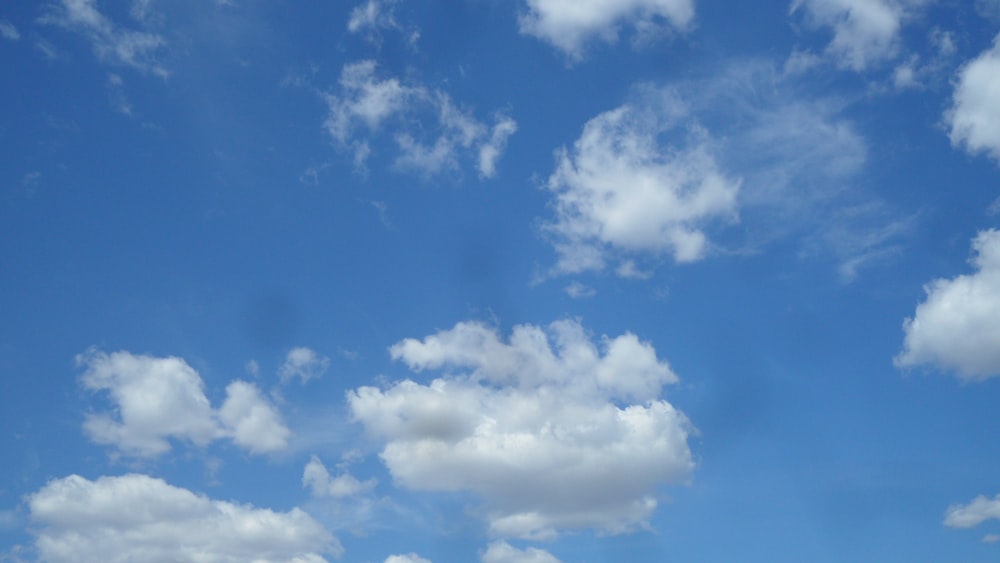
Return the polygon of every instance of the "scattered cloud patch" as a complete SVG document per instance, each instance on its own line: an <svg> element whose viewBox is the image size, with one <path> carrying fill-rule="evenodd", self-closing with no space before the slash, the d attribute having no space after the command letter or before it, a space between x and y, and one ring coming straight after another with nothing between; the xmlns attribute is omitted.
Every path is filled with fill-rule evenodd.
<svg viewBox="0 0 1000 563"><path fill-rule="evenodd" d="M503 151L507 140L516 130L516 122L499 112L492 127L474 118L469 110L458 105L443 91L430 89L418 84L405 84L397 78L381 78L376 75L376 62L369 60L346 65L341 72L339 92L325 94L329 112L323 126L335 143L352 151L356 167L363 170L372 152L371 139L384 127L392 127L391 136L398 150L394 163L397 169L416 172L426 177L448 172L458 172L460 157L475 158L481 177L492 177L496 172L496 163Z"/></svg>
<svg viewBox="0 0 1000 563"><path fill-rule="evenodd" d="M348 473L344 472L333 478L324 464L316 456L312 456L311 460L306 466L303 473L302 482L303 486L308 488L314 497L331 497L339 499L365 494L373 490L378 482L374 479L361 481Z"/></svg>
<svg viewBox="0 0 1000 563"><path fill-rule="evenodd" d="M533 36L549 43L566 54L573 60L581 60L587 44L596 38L612 44L617 41L620 28L624 25L632 26L641 37L654 34L656 29L665 27L683 32L689 27L694 18L694 0L623 0L610 2L603 0L526 0L527 11L518 18L521 33Z"/></svg>
<svg viewBox="0 0 1000 563"><path fill-rule="evenodd" d="M0 36L7 40L14 41L18 41L21 37L20 33L14 25L5 19L0 19Z"/></svg>
<svg viewBox="0 0 1000 563"><path fill-rule="evenodd" d="M972 153L985 152L1000 161L1000 106L997 102L1000 97L1000 34L995 38L993 46L968 63L959 71L953 97L953 105L946 115L946 120L950 127L950 139L954 145L963 147Z"/></svg>
<svg viewBox="0 0 1000 563"><path fill-rule="evenodd" d="M174 357L160 358L132 354L123 351L110 354L92 350L77 357L77 363L86 369L80 380L85 389L94 392L106 392L115 407L109 412L91 412L85 417L84 432L96 443L113 446L123 454L149 458L171 451L170 439L188 442L201 447L221 438L228 438L253 453L269 453L285 448L290 434L273 405L266 401L255 384L234 380L226 389L226 398L220 410L213 409L204 393L204 384L199 374L182 359Z"/></svg>
<svg viewBox="0 0 1000 563"><path fill-rule="evenodd" d="M353 8L349 16L347 28L351 33L364 35L367 40L377 45L381 43L382 31L395 31L401 33L411 46L416 44L420 36L420 30L414 26L405 26L399 23L395 14L395 7L399 0L369 0Z"/></svg>
<svg viewBox="0 0 1000 563"><path fill-rule="evenodd" d="M129 67L144 73L153 74L164 78L169 74L156 58L157 53L165 44L165 40L159 35L141 31L121 29L98 10L96 0L62 0L48 6L47 13L39 20L43 23L56 26L79 33L86 37L99 60L114 65Z"/></svg>
<svg viewBox="0 0 1000 563"><path fill-rule="evenodd" d="M861 72L883 64L895 58L900 52L900 32L906 19L917 9L926 4L929 0L793 0L790 10L792 14L803 12L805 20L810 27L831 29L833 36L826 48L826 53L838 67Z"/></svg>
<svg viewBox="0 0 1000 563"><path fill-rule="evenodd" d="M485 552L481 553L480 558L481 563L560 563L560 560L555 557L548 552L538 548L528 548L524 550L518 549L503 541L491 542Z"/></svg>
<svg viewBox="0 0 1000 563"><path fill-rule="evenodd" d="M975 254L971 261L976 271L972 274L958 276L952 279L938 279L925 286L926 299L917 306L914 316L905 320L903 324L905 335L903 350L893 361L899 367L910 367L926 364L954 372L961 380L974 381L1000 375L1000 230L987 230L979 233L971 243Z"/></svg>
<svg viewBox="0 0 1000 563"><path fill-rule="evenodd" d="M347 393L351 414L370 435L386 442L380 456L397 484L417 491L470 491L483 497L491 534L502 537L541 538L555 536L559 530L590 528L616 534L644 525L657 506L657 488L663 484L684 482L694 469L687 440L692 429L685 416L659 397L663 386L678 381L666 361L659 360L652 345L629 333L594 343L577 321L563 320L545 327L518 325L505 343L493 329L477 322L465 322L421 340L406 339L391 347L390 354L414 371L440 370L445 373L426 384L407 379L382 388L366 386Z"/></svg>
<svg viewBox="0 0 1000 563"><path fill-rule="evenodd" d="M330 359L306 347L296 347L289 351L284 362L278 372L281 383L286 383L297 378L301 384L305 384L311 380L321 377L329 367Z"/></svg>
<svg viewBox="0 0 1000 563"><path fill-rule="evenodd" d="M566 293L566 294L575 299L588 298L592 297L596 294L596 290L593 288L577 281L573 281L563 289Z"/></svg>
<svg viewBox="0 0 1000 563"><path fill-rule="evenodd" d="M324 554L337 557L343 552L338 541L307 513L296 508L284 513L209 498L145 475L129 474L115 477L102 477L94 481L75 475L52 481L26 498L41 560L52 562L101 561L112 563L139 561L196 561L208 563L235 563L240 561L315 563L325 562Z"/></svg>
<svg viewBox="0 0 1000 563"><path fill-rule="evenodd" d="M702 228L711 221L734 221L737 216L737 198L740 182L730 178L720 169L712 152L712 143L703 130L682 131L680 142L666 144L660 140L680 127L679 116L669 110L661 113L627 104L589 120L572 149L560 149L556 169L548 180L547 187L554 195L555 219L542 227L553 239L559 256L555 273L573 273L604 268L610 257L640 253L669 253L676 262L691 262L703 258L710 244Z"/></svg>

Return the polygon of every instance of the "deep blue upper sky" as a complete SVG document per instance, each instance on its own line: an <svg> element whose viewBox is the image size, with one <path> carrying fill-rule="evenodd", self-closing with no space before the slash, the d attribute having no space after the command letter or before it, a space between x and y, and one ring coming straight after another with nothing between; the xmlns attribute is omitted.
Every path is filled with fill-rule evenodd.
<svg viewBox="0 0 1000 563"><path fill-rule="evenodd" d="M557 561L993 561L1000 557L1000 451L995 448L1000 376L1000 37L998 0L783 0L736 3L719 0L487 0L294 3L280 0L48 0L0 5L0 507L0 561L365 561L374 563Z"/></svg>

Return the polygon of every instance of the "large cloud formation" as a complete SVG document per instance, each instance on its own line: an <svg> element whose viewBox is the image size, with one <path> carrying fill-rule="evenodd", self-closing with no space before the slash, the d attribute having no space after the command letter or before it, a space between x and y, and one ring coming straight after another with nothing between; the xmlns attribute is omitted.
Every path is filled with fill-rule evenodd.
<svg viewBox="0 0 1000 563"><path fill-rule="evenodd" d="M659 397L663 386L678 380L666 362L659 360L653 347L629 333L594 344L576 320L562 320L543 328L530 325L516 326L508 342L502 341L495 330L477 322L465 322L421 340L406 339L391 347L391 356L416 371L443 369L446 373L426 384L407 379L382 388L366 386L347 393L351 413L369 434L386 442L380 456L399 485L418 491L471 491L483 497L492 534L505 537L540 538L553 536L561 529L592 528L611 533L623 532L644 524L657 506L657 486L687 480L694 466L686 439L692 430L685 416Z"/></svg>
<svg viewBox="0 0 1000 563"><path fill-rule="evenodd" d="M263 563L321 563L327 561L322 555L340 556L342 549L336 539L308 514L297 508L284 513L216 500L170 485L162 480L139 474L128 474L115 477L102 477L94 481L75 475L53 481L27 498L41 560L53 563L87 561L122 563L138 561L196 561L202 563L242 563L248 561Z"/></svg>
<svg viewBox="0 0 1000 563"><path fill-rule="evenodd" d="M527 0L528 12L520 17L520 29L522 33L534 36L548 42L575 60L579 60L588 41L597 37L611 43L617 39L619 27L623 24L630 24L641 36L653 33L663 25L659 22L668 22L672 28L682 31L689 26L694 17L694 0Z"/></svg>
<svg viewBox="0 0 1000 563"><path fill-rule="evenodd" d="M77 362L86 368L80 380L85 389L96 392L106 392L114 405L112 412L92 412L87 415L84 424L85 433L97 443L114 446L124 454L150 458L167 452L172 448L169 439L186 441L203 447L216 439L227 438L253 453L267 453L285 449L290 433L277 410L261 393L255 384L236 380L226 387L226 397L220 409L213 409L204 392L204 384L199 374L182 359L175 357L158 358L121 351L110 354L92 350L77 357Z"/></svg>
<svg viewBox="0 0 1000 563"><path fill-rule="evenodd" d="M949 279L937 279L926 286L927 299L918 305L914 316L904 321L905 340L903 350L894 360L898 367L908 367L924 364L934 365L942 369L954 371L959 378L966 380L980 380L1000 375L1000 231L992 229L978 233L972 244L975 254L972 260L977 272Z"/></svg>
<svg viewBox="0 0 1000 563"><path fill-rule="evenodd" d="M987 152L1000 162L1000 106L997 102L1000 98L1000 34L995 39L992 48L984 52L964 66L959 73L953 100L953 105L947 116L950 127L950 137L953 144L964 145L971 153Z"/></svg>

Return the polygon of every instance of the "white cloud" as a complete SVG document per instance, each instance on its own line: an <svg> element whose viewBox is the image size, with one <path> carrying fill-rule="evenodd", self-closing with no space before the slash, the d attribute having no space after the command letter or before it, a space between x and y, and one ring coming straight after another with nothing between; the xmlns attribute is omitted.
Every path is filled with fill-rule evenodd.
<svg viewBox="0 0 1000 563"><path fill-rule="evenodd" d="M497 114L492 128L474 118L470 111L455 104L447 93L418 85L408 85L395 78L379 78L376 74L376 62L368 60L346 65L342 70L339 93L325 95L329 110L324 126L329 135L339 146L352 148L356 167L363 169L372 152L371 139L391 122L391 135L399 151L394 163L398 169L413 171L428 177L445 172L457 172L460 168L459 159L466 156L476 159L481 177L492 177L496 172L496 163L503 151L508 137L516 131L516 122L502 114Z"/></svg>
<svg viewBox="0 0 1000 563"><path fill-rule="evenodd" d="M289 351L283 364L279 369L279 376L282 383L286 383L292 379L298 378L303 385L312 379L319 378L329 367L330 359L306 347L296 347Z"/></svg>
<svg viewBox="0 0 1000 563"><path fill-rule="evenodd" d="M397 19L395 15L395 6L399 0L369 0L353 8L349 16L347 27L350 33L364 34L368 40L376 44L380 43L381 39L380 30L392 30L403 34L409 45L414 45L420 37L420 32L418 28L411 26L404 27Z"/></svg>
<svg viewBox="0 0 1000 563"><path fill-rule="evenodd" d="M304 469L302 480L303 486L309 488L313 496L320 497L346 498L370 492L376 487L377 481L373 479L361 481L346 472L331 478L326 466L314 455Z"/></svg>
<svg viewBox="0 0 1000 563"><path fill-rule="evenodd" d="M218 417L222 423L225 432L235 443L253 453L265 453L279 451L285 448L291 433L284 424L278 411L262 395L256 385L243 381L234 381L227 386L225 400L218 412Z"/></svg>
<svg viewBox="0 0 1000 563"><path fill-rule="evenodd" d="M479 149L479 172L482 177L490 178L494 176L496 172L496 162L503 153L506 147L507 139L517 131L517 126L515 120L503 115L497 115L497 121L493 127L489 140L482 144Z"/></svg>
<svg viewBox="0 0 1000 563"><path fill-rule="evenodd" d="M713 220L731 221L736 219L738 180L729 179L718 167L712 153L710 140L699 130L689 133L686 142L670 145L659 141L666 133L676 133L678 119L668 111L663 113L649 112L630 103L589 120L572 150L562 149L558 155L558 165L546 184L555 195L556 219L543 227L554 237L559 257L556 272L572 273L603 268L611 251L624 254L669 252L677 262L691 262L703 257L710 245L702 227Z"/></svg>
<svg viewBox="0 0 1000 563"><path fill-rule="evenodd" d="M996 104L1000 96L1000 35L998 35L991 49L985 51L968 63L959 71L958 79L953 97L953 105L945 117L950 126L950 139L954 145L962 145L971 153L987 152L1000 162L1000 105Z"/></svg>
<svg viewBox="0 0 1000 563"><path fill-rule="evenodd" d="M157 51L165 45L165 40L157 34L132 30L124 30L117 27L97 9L96 0L62 0L49 6L47 14L40 19L42 23L51 24L81 33L87 37L97 57L104 62L131 67L140 71L166 77L168 73L159 63L156 57Z"/></svg>
<svg viewBox="0 0 1000 563"><path fill-rule="evenodd" d="M624 24L632 25L640 34L648 34L650 28L662 27L662 22L668 22L673 29L684 31L694 18L694 0L527 0L528 12L520 16L519 20L521 33L531 35L548 42L577 61L581 58L587 42L596 38L612 43L617 40L619 27Z"/></svg>
<svg viewBox="0 0 1000 563"><path fill-rule="evenodd" d="M629 333L594 344L577 321L563 320L544 328L528 325L516 326L508 342L502 341L493 329L475 322L462 323L421 340L407 339L390 348L391 355L416 371L443 370L447 373L425 385L407 379L384 388L362 387L347 394L351 413L369 434L386 442L380 456L399 485L419 491L471 491L483 497L492 534L504 537L540 538L553 536L561 529L593 528L616 534L644 525L656 507L658 486L685 481L694 469L686 438L692 430L685 416L659 397L663 386L678 380L665 361L658 360L653 347Z"/></svg>
<svg viewBox="0 0 1000 563"><path fill-rule="evenodd" d="M832 29L833 37L825 50L839 67L858 71L863 71L893 59L900 51L900 31L905 21L914 10L925 4L930 0L793 0L790 11L794 13L800 10L805 11L807 22L813 26Z"/></svg>
<svg viewBox="0 0 1000 563"><path fill-rule="evenodd" d="M972 528L989 519L1000 519L1000 495L990 499L984 496L980 495L967 505L953 505L947 509L944 522L946 526L957 528Z"/></svg>
<svg viewBox="0 0 1000 563"><path fill-rule="evenodd" d="M206 563L254 562L319 563L326 561L322 554L337 556L343 551L336 539L306 513L297 508L284 513L211 499L146 475L128 474L116 477L102 477L94 481L75 475L52 481L27 498L40 559L52 563L86 561L121 563L136 561L196 561Z"/></svg>
<svg viewBox="0 0 1000 563"><path fill-rule="evenodd" d="M574 281L565 287L564 290L570 297L576 299L593 297L596 293L596 289L576 281Z"/></svg>
<svg viewBox="0 0 1000 563"><path fill-rule="evenodd" d="M555 557L548 552L537 548L530 548L523 550L518 549L503 541L497 541L491 543L485 552L481 554L480 559L482 563L560 563L560 560Z"/></svg>
<svg viewBox="0 0 1000 563"><path fill-rule="evenodd" d="M77 357L78 364L87 367L80 381L86 389L96 392L106 391L115 407L112 411L87 414L84 424L85 433L95 442L112 446L129 455L149 457L166 453L172 448L169 439L188 441L198 446L205 446L214 440L229 437L238 445L256 453L277 451L284 448L290 433L272 405L265 401L255 385L240 381L233 382L226 389L227 396L221 409L216 413L205 394L203 382L199 374L182 359L174 357L160 358L132 354L123 351L110 354L92 350Z"/></svg>
<svg viewBox="0 0 1000 563"><path fill-rule="evenodd" d="M20 39L21 35L15 26L7 20L0 19L0 37L12 41L16 41Z"/></svg>
<svg viewBox="0 0 1000 563"><path fill-rule="evenodd" d="M905 338L903 350L893 361L898 367L910 367L923 364L930 364L953 372L963 380L980 380L1000 375L1000 230L987 230L979 233L971 243L976 254L971 261L976 270L973 274L958 276L952 279L938 279L925 286L927 299L918 305L914 316L904 321Z"/></svg>
<svg viewBox="0 0 1000 563"><path fill-rule="evenodd" d="M431 563L431 561L413 553L402 555L392 555L387 558L384 563Z"/></svg>

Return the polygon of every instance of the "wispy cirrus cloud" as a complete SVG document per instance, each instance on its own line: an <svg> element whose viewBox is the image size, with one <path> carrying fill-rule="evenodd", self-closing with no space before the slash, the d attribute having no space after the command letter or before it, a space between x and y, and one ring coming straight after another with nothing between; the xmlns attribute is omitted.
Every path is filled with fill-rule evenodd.
<svg viewBox="0 0 1000 563"><path fill-rule="evenodd" d="M469 159L473 161L481 177L488 178L496 175L496 165L509 137L517 130L516 122L504 113L496 113L492 127L475 118L469 110L455 103L447 93L393 77L380 77L375 61L366 60L346 65L342 70L338 90L324 95L329 110L323 127L338 146L351 150L356 167L363 170L373 151L371 143L386 128L397 150L393 165L399 170L413 172L426 177L461 172L461 160ZM428 135L426 130L437 133Z"/></svg>
<svg viewBox="0 0 1000 563"><path fill-rule="evenodd" d="M153 74L165 78L170 74L159 60L157 54L167 43L161 35L144 31L123 29L98 10L96 0L62 0L48 6L46 13L40 19L41 23L60 27L81 34L90 42L92 49L99 60L109 64L128 67L144 73Z"/></svg>

